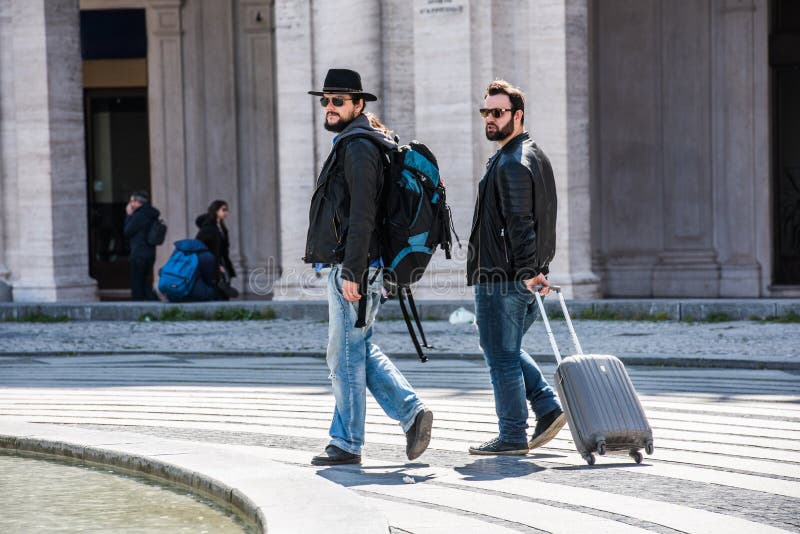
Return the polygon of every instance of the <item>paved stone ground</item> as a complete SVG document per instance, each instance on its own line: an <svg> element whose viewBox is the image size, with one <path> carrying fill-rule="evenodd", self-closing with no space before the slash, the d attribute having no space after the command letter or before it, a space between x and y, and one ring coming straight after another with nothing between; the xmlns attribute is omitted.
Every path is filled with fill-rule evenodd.
<svg viewBox="0 0 800 534"><path fill-rule="evenodd" d="M466 454L467 445L489 439L497 432L488 375L482 361L436 359L424 365L409 359L397 363L436 415L431 449L413 464L405 461L403 432L369 399L365 465L315 469L307 461L325 445L333 402L324 361L317 358L139 355L56 357L43 354L36 357L0 357L0 423L43 423L139 434L208 443L258 446L273 460L313 473L352 490L355 498L385 515L394 532L432 533L555 532L800 532L800 373L774 370L690 369L633 366L629 369L654 429L656 452L639 466L621 454L600 457L596 466L587 467L576 452L566 428L552 443L524 457L476 457ZM221 323L172 324L167 329L184 329L222 327ZM281 330L278 322L235 326ZM404 475L414 477L415 484L402 483ZM553 365L546 364L543 372L552 377Z"/></svg>
<svg viewBox="0 0 800 534"><path fill-rule="evenodd" d="M215 322L211 321L167 322L135 322L107 321L52 323L0 323L0 354L79 353L183 353L187 354L220 353L306 354L324 355L327 342L327 321L293 320L278 319L270 321ZM750 321L707 323L576 320L575 325L586 352L609 353L641 363L649 358L660 358L668 362L677 358L709 360L747 360L800 367L800 324L765 323ZM439 355L464 355L481 358L476 329L472 324L451 325L448 321L426 321L424 325L429 342L437 348L429 351L432 357ZM375 339L390 356L415 356L404 321L378 321ZM554 361L541 321L533 324L522 345L542 361ZM553 321L553 329L565 354L573 351L564 321Z"/></svg>

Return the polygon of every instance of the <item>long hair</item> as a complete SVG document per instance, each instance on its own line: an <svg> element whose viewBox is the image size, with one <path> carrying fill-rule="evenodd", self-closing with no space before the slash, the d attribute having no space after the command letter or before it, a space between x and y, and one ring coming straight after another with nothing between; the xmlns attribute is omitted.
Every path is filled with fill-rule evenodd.
<svg viewBox="0 0 800 534"><path fill-rule="evenodd" d="M229 206L227 202L223 200L218 200L213 201L209 206L207 212L207 218L215 223L219 223L223 230L227 231L227 228L225 224L224 220L217 220L217 211L224 206Z"/></svg>
<svg viewBox="0 0 800 534"><path fill-rule="evenodd" d="M376 115L370 112L365 112L364 114L369 121L372 128L384 134L387 138L391 138L393 131L388 129L388 127L381 122Z"/></svg>

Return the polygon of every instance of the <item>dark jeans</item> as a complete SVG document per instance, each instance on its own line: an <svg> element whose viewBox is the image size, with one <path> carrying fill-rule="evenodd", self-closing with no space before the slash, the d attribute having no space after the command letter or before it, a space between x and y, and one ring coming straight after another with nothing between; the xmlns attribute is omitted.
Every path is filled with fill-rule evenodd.
<svg viewBox="0 0 800 534"><path fill-rule="evenodd" d="M154 258L132 256L130 259L130 272L131 300L136 301L159 300L152 289L151 275L155 260Z"/></svg>
<svg viewBox="0 0 800 534"><path fill-rule="evenodd" d="M538 307L534 296L521 281L479 284L475 286L476 316L480 342L489 369L494 392L496 411L499 421L499 438L505 442L520 443L527 441L526 433L528 414L526 399L538 418L561 406L554 393L531 356L521 348L522 338L538 316Z"/></svg>

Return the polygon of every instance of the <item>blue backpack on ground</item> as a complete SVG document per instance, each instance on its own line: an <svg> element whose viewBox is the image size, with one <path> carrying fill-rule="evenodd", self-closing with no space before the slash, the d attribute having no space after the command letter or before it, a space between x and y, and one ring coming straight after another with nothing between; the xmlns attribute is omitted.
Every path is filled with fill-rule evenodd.
<svg viewBox="0 0 800 534"><path fill-rule="evenodd" d="M160 271L158 290L172 302L180 301L186 298L192 291L197 279L199 261L198 253L207 249L206 245L197 239L183 239L175 242L175 250Z"/></svg>

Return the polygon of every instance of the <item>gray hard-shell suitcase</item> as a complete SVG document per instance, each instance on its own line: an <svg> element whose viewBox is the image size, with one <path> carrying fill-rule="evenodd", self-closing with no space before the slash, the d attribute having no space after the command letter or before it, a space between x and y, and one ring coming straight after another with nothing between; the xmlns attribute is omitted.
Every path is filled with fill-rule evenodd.
<svg viewBox="0 0 800 534"><path fill-rule="evenodd" d="M617 357L610 355L587 355L583 353L559 287L551 285L551 289L557 293L577 354L562 359L546 315L542 299L536 291L536 297L549 339L558 363L555 375L555 383L575 445L587 463L592 466L595 462L594 451L603 456L607 451L627 450L636 463L640 463L643 457L640 451L643 447L648 454L653 454L653 435L642 406L623 364Z"/></svg>

